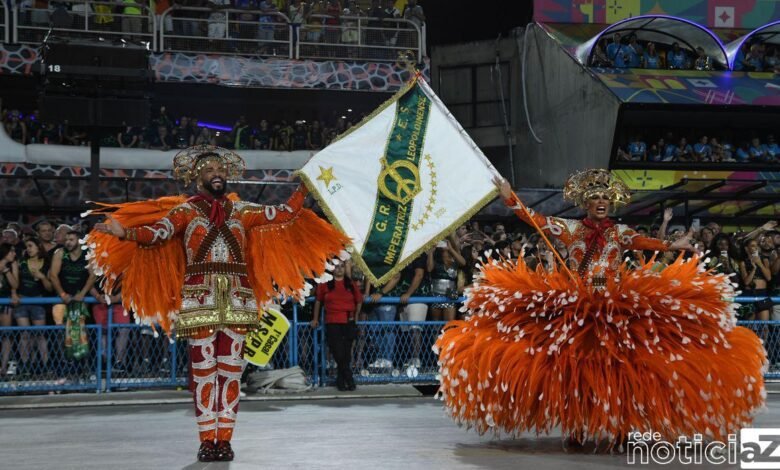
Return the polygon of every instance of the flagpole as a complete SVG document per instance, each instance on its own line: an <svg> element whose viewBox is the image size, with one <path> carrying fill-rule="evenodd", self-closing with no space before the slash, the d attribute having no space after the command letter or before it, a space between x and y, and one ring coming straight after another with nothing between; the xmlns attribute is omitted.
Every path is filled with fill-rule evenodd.
<svg viewBox="0 0 780 470"><path fill-rule="evenodd" d="M578 278L568 269L565 262L550 241L543 231L538 225L527 207L521 201L514 191L511 192L514 200L520 208L527 216L528 220L530 220L531 224L552 252L559 262L563 269L570 277L576 283Z"/></svg>

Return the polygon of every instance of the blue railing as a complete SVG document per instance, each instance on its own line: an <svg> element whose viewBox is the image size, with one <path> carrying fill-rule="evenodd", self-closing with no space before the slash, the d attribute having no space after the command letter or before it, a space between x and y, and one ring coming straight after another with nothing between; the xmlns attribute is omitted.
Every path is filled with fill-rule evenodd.
<svg viewBox="0 0 780 470"><path fill-rule="evenodd" d="M155 334L150 327L131 323L113 323L113 307L109 307L107 325L86 325L89 352L78 361L67 357L65 343L66 326L0 327L0 358L8 368L8 373L0 378L0 394L38 392L83 391L107 392L126 389L162 387L166 388L185 387L188 383L188 353L186 342L172 341L163 334ZM353 345L353 375L357 383L435 383L437 370L436 358L431 348L445 322L379 321L357 321L357 338ZM323 320L318 328L311 328L309 320L312 299L307 299L306 315L298 304L291 305L291 330L280 345L273 359L272 368L301 367L313 385L329 385L335 381L336 372L335 363L329 359ZM764 340L770 359L770 367L765 377L769 379L780 379L780 321L740 321L740 325L751 329ZM442 297L411 297L408 304L459 303L465 300ZM22 298L20 304L47 305L63 303L56 298ZM761 297L737 297L736 302L748 303L766 299ZM380 304L400 304L399 297L382 297ZM10 299L0 298L0 305L11 305ZM84 302L95 304L97 300L89 296ZM780 297L771 297L774 303L780 304Z"/></svg>

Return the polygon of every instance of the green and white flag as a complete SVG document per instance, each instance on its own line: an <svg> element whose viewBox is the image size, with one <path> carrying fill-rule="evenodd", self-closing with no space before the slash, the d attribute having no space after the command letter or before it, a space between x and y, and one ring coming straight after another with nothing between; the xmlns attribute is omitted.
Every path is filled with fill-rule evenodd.
<svg viewBox="0 0 780 470"><path fill-rule="evenodd" d="M402 90L363 121L314 156L298 173L315 196L331 222L352 239L354 260L376 286L384 284L404 267L475 214L498 193L491 179L497 173L487 159L421 77L418 75Z"/></svg>

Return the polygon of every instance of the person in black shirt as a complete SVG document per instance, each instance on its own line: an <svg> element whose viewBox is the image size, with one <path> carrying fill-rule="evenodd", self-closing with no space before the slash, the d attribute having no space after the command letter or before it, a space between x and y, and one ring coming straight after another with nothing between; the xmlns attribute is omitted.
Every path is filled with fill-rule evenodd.
<svg viewBox="0 0 780 470"><path fill-rule="evenodd" d="M117 137L120 147L125 148L133 148L138 147L141 131L139 128L125 125L123 130L118 133Z"/></svg>
<svg viewBox="0 0 780 470"><path fill-rule="evenodd" d="M235 124L230 136L230 140L234 149L241 150L249 149L251 141L251 130L246 121L245 116L240 116L239 120Z"/></svg>
<svg viewBox="0 0 780 470"><path fill-rule="evenodd" d="M256 132L254 138L254 148L258 150L267 150L271 149L272 133L268 126L268 121L264 119L261 120L259 129Z"/></svg>
<svg viewBox="0 0 780 470"><path fill-rule="evenodd" d="M36 238L32 238L25 241L26 254L19 266L19 274L18 287L12 291L12 302L15 306L13 314L18 326L22 327L35 326L44 326L46 322L46 314L45 309L42 305L19 304L22 298L38 298L46 296L52 291L52 285L47 276L49 265L42 242ZM21 371L27 371L32 349L30 342L30 333L26 331L20 335L19 349L20 367ZM37 344L41 364L44 369L48 361L48 347L46 337L42 334L36 334L35 344Z"/></svg>
<svg viewBox="0 0 780 470"><path fill-rule="evenodd" d="M309 131L309 149L314 150L322 149L324 146L324 139L323 130L321 126L320 121L316 120L312 122L311 127Z"/></svg>
<svg viewBox="0 0 780 470"><path fill-rule="evenodd" d="M308 139L308 135L305 128L303 123L300 121L296 121L295 129L290 139L291 143L291 150L306 150L309 146Z"/></svg>
<svg viewBox="0 0 780 470"><path fill-rule="evenodd" d="M10 297L12 290L18 287L18 264L16 261L16 253L12 246L7 244L0 244L0 297L5 298ZM0 370L0 377L4 377L8 370L8 365L12 346L10 335L3 335L2 338ZM0 305L0 327L10 327L12 324L12 308L7 306Z"/></svg>

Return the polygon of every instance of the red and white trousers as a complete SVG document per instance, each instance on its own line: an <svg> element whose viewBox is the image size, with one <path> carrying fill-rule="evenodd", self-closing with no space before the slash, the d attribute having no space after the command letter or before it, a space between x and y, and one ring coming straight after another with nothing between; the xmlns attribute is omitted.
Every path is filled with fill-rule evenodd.
<svg viewBox="0 0 780 470"><path fill-rule="evenodd" d="M239 405L241 378L245 362L243 358L244 334L227 329L189 339L190 353L190 368L192 376L191 388L194 400L196 419L199 431L200 441L231 441Z"/></svg>

